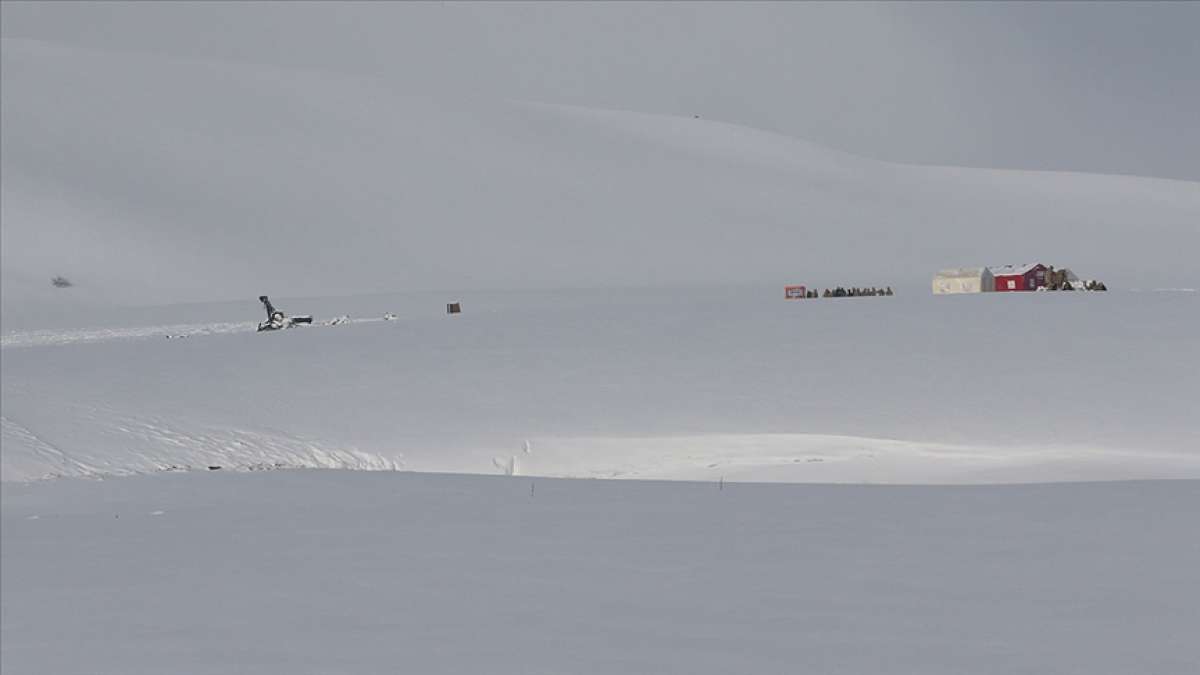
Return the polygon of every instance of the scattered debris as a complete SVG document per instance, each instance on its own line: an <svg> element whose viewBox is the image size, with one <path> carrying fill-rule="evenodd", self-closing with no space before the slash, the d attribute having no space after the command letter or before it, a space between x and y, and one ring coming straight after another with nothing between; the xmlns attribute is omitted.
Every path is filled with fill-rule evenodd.
<svg viewBox="0 0 1200 675"><path fill-rule="evenodd" d="M258 298L266 309L268 318L267 321L260 323L257 329L259 332L279 330L293 327L297 325L312 323L312 316L300 316L288 317L281 311L276 309L265 294Z"/></svg>
<svg viewBox="0 0 1200 675"><path fill-rule="evenodd" d="M351 321L349 315L343 315L333 319L329 321L325 322L325 325L330 326L342 325Z"/></svg>
<svg viewBox="0 0 1200 675"><path fill-rule="evenodd" d="M398 320L398 316L394 313L385 313L382 320L389 321Z"/></svg>
<svg viewBox="0 0 1200 675"><path fill-rule="evenodd" d="M74 284L66 278L62 276L55 276L51 281L52 285L57 288L68 288L73 286Z"/></svg>

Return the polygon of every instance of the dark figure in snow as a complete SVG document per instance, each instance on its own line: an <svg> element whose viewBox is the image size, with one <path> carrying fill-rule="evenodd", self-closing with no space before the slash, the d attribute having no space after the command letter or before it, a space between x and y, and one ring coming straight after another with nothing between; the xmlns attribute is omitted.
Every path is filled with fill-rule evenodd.
<svg viewBox="0 0 1200 675"><path fill-rule="evenodd" d="M284 316L282 312L275 309L267 296L265 295L259 297L260 302L264 305L267 313L267 323L271 324L276 323L282 323Z"/></svg>
<svg viewBox="0 0 1200 675"><path fill-rule="evenodd" d="M258 332L277 330L294 326L300 324L311 324L312 320L312 316L297 316L287 317L282 311L275 308L272 304L267 295L259 296L260 303L262 303L267 313L267 320L258 325Z"/></svg>
<svg viewBox="0 0 1200 675"><path fill-rule="evenodd" d="M891 296L894 294L890 286L886 288L886 294L887 296Z"/></svg>

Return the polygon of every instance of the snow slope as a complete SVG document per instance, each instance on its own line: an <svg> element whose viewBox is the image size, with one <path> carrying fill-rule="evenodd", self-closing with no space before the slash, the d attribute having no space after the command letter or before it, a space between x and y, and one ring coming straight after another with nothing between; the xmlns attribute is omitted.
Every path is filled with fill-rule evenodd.
<svg viewBox="0 0 1200 675"><path fill-rule="evenodd" d="M386 82L230 63L186 62L4 39L0 107L0 410L0 667L5 673L448 672L1196 673L1195 514L1200 502L1197 480L1127 482L1123 479L1200 478L1200 295L1131 289L1196 289L1194 252L1200 248L1200 184L1132 177L914 167L883 163L716 121L399 91ZM1105 281L1115 292L929 298L928 276L944 266L1044 260ZM896 286L895 297L784 302L781 284ZM289 311L353 322L256 335L261 292ZM683 479L698 482L566 481L547 477ZM917 486L760 485L755 482L924 484ZM929 486L1098 480L1104 484ZM283 468L363 469L374 472L268 471ZM54 274L74 280L73 289L50 288ZM450 300L462 300L464 315L442 314Z"/></svg>
<svg viewBox="0 0 1200 675"><path fill-rule="evenodd" d="M1200 248L1200 183L1130 177L903 166L859 158L794 139L716 121L587 109L395 90L388 82L231 63L173 61L155 56L92 51L6 38L3 48L2 316L8 327L37 327L46 314L76 312L82 307L234 299L272 290L303 296L440 288L644 286L677 283L859 283L925 289L933 271L947 266L1044 260L1108 282L1111 288L1197 287L1191 252ZM51 288L48 280L59 273L77 283L67 291Z"/></svg>
<svg viewBox="0 0 1200 675"><path fill-rule="evenodd" d="M978 674L1045 673L1190 675L1200 669L1195 515L1200 508L1200 483L1193 481L969 487L804 486L548 480L327 471L155 476L102 481L60 481L3 487L0 570L3 587L0 664L5 673L90 673L94 675L257 673L707 673Z"/></svg>
<svg viewBox="0 0 1200 675"><path fill-rule="evenodd" d="M353 323L260 334L235 319L261 312L255 302L146 310L162 324L6 333L2 342L3 447L0 464L4 480L207 468L327 467L582 477L812 482L949 483L1200 477L1200 428L1193 417L1200 390L1200 297L1193 293L997 294L785 301L779 288L462 294L463 315L444 315L444 294L280 300L280 307L316 313L318 321L350 312ZM178 324L186 313L225 319L196 328Z"/></svg>

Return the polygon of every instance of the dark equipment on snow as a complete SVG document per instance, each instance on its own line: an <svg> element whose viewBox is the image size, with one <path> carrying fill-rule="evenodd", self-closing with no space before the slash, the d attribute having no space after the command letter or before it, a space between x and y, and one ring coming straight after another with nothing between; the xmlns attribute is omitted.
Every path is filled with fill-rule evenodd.
<svg viewBox="0 0 1200 675"><path fill-rule="evenodd" d="M272 331L287 328L302 324L312 324L312 316L300 316L288 317L281 311L276 309L272 304L267 295L259 296L260 301L264 306L267 313L267 321L259 323L257 332Z"/></svg>
<svg viewBox="0 0 1200 675"><path fill-rule="evenodd" d="M461 313L461 306L459 302L452 303L447 303L447 314L456 314Z"/></svg>

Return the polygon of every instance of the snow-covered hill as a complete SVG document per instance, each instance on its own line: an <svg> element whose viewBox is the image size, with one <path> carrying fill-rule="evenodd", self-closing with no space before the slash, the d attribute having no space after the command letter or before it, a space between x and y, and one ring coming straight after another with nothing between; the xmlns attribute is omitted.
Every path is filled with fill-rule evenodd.
<svg viewBox="0 0 1200 675"><path fill-rule="evenodd" d="M1198 481L1200 477L1200 297L1193 257L1200 248L1200 183L1132 177L898 166L715 120L567 107L442 90L435 96L345 74L144 56L5 39L2 45L0 252L1 669L6 673L447 672L548 673L844 672L848 673L1197 672L1194 519ZM929 296L928 278L940 267L1037 260L1105 281L1112 292ZM896 297L784 301L782 284L894 286ZM289 313L314 313L318 325L258 335L263 292ZM1105 484L978 485L1097 480Z"/></svg>
<svg viewBox="0 0 1200 675"><path fill-rule="evenodd" d="M473 98L466 92L430 98L380 81L230 63L188 62L9 39L3 40L3 313L10 328L51 307L69 311L95 304L173 303L253 296L268 289L300 296L439 288L639 286L673 283L874 283L923 290L932 271L945 266L1044 260L1107 281L1112 288L1197 287L1192 251L1200 249L1200 183L1130 177L903 166L859 158L798 140L716 121ZM77 283L66 291L48 285L55 274Z"/></svg>

